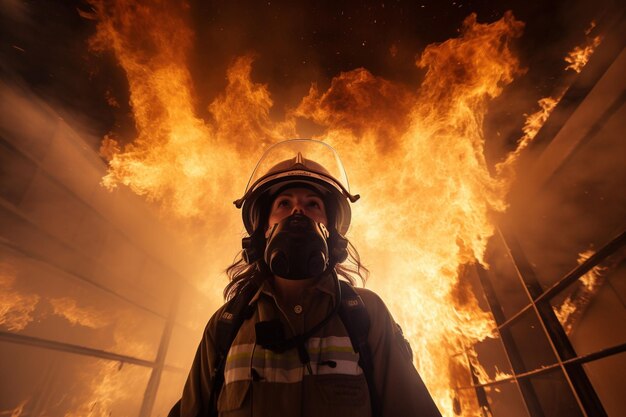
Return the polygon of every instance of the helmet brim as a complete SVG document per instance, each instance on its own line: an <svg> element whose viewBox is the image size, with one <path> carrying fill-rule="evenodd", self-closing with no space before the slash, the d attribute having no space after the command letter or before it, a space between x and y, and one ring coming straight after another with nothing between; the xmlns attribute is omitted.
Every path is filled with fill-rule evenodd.
<svg viewBox="0 0 626 417"><path fill-rule="evenodd" d="M253 186L250 193L242 198L242 217L247 233L252 234L260 225L260 221L266 221L266 217L261 214L270 210L271 199L278 191L290 185L305 184L315 188L326 200L330 199L335 212L332 217L334 225L330 225L343 236L348 231L351 219L351 210L346 193L340 186L330 178L307 171L288 171L284 173L279 173L263 179L262 183ZM264 194L267 198L261 198ZM262 208L261 205L268 205Z"/></svg>

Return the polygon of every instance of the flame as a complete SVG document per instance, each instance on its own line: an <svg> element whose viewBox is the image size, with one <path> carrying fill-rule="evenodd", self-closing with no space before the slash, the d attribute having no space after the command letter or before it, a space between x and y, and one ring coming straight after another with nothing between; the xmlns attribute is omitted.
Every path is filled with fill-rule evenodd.
<svg viewBox="0 0 626 417"><path fill-rule="evenodd" d="M73 326L76 325L95 330L111 327L112 333L112 342L108 349L112 351L141 358L148 357L154 350L152 346L143 340L149 338L145 331L146 324L135 315L132 310L120 309L112 309L101 307L82 305L74 298L66 296L48 299L54 314L66 320Z"/></svg>
<svg viewBox="0 0 626 417"><path fill-rule="evenodd" d="M376 77L363 67L352 71L342 73L331 81L331 86L326 92L320 93L316 84L312 85L307 96L302 99L298 107L289 114L289 118L305 118L333 130L324 133L324 138L331 134L335 136L334 141L350 145L369 140L376 140L380 151L384 148L392 148L408 128L410 106L415 100L415 93L403 86L392 83L380 77Z"/></svg>
<svg viewBox="0 0 626 417"><path fill-rule="evenodd" d="M526 119L522 130L524 135L518 140L516 149L508 154L504 160L496 165L496 170L500 176L509 178L512 183L515 165L524 151L532 142L539 131L543 126L564 95L566 90L564 90L553 97L545 97L540 99L537 103L540 109L532 114L526 115Z"/></svg>
<svg viewBox="0 0 626 417"><path fill-rule="evenodd" d="M4 411L0 411L0 416L18 417L22 416L25 407L28 403L30 401L29 399L21 401L14 409L9 409Z"/></svg>
<svg viewBox="0 0 626 417"><path fill-rule="evenodd" d="M114 414L112 410L125 402L136 402L137 396L136 391L128 387L136 387L145 386L149 377L149 373L146 369L136 366L125 366L121 363L100 360L85 368L83 380L92 382L87 384L84 395L85 401L78 401L80 405L65 413L64 417L108 417ZM131 412L127 409L123 414L127 415L138 414L139 410Z"/></svg>
<svg viewBox="0 0 626 417"><path fill-rule="evenodd" d="M590 37L591 34L597 26L596 22L592 20L588 28L585 30L586 40L583 45L574 47L572 51L570 51L564 59L569 64L565 67L565 71L571 69L578 73L580 73L597 47L599 46L602 40L601 36Z"/></svg>
<svg viewBox="0 0 626 417"><path fill-rule="evenodd" d="M496 170L500 176L509 178L509 182L513 182L515 165L523 151L529 146L565 94L569 86L567 86L552 96L542 98L538 100L539 110L527 116L523 128L523 136L518 140L516 149L508 154L504 161L496 164ZM572 69L580 73L597 47L601 42L601 37L597 36L586 41L587 45L577 46L571 51L567 55L564 60L569 63L565 70ZM596 26L595 21L591 21L589 28L585 32L586 36L590 34Z"/></svg>
<svg viewBox="0 0 626 417"><path fill-rule="evenodd" d="M33 294L28 294L15 289L15 284L17 272L9 265L5 263L0 263L0 325L12 332L16 332L24 330L34 319L34 313L40 299L39 295Z"/></svg>
<svg viewBox="0 0 626 417"><path fill-rule="evenodd" d="M151 7L120 1L111 5L92 0L99 24L91 47L97 51L112 50L129 80L131 104L137 127L137 136L131 144L122 147L113 134L106 137L101 152L109 158L109 171L102 184L110 188L123 184L150 201L158 202L165 213L204 224L201 234L215 246L233 249L214 253L214 264L228 265L238 243L221 230L241 230L237 213L229 204L245 186L246 173L266 146L283 138L299 136L298 121L304 119L317 124L324 132L317 137L336 146L362 199L355 206L350 238L359 247L375 278L371 281L389 305L413 345L418 369L444 416L481 414L474 397L456 388L468 385L469 365L461 359L473 344L493 335L495 325L490 314L481 310L465 276L465 265L483 261L485 247L494 230L491 215L506 209L505 196L512 181L511 168L561 98L541 100L541 110L528 118L518 149L507 156L496 176L490 174L484 156L483 122L489 102L524 71L509 47L512 40L520 36L524 25L508 13L492 24L480 24L472 13L463 23L459 38L428 46L415 64L427 72L419 90L383 79L361 68L339 74L323 93L315 84L284 120L276 122L268 115L273 103L268 87L251 81L252 55L235 59L228 68L226 89L208 107L209 118L205 121L195 113L192 80L185 65L191 34L185 23L186 5L158 2Z"/></svg>
<svg viewBox="0 0 626 417"><path fill-rule="evenodd" d="M494 233L489 212L505 210L506 183L490 176L483 154L482 123L489 100L497 96L505 85L521 72L518 61L509 50L509 42L521 34L522 25L509 13L493 24L479 24L473 14L465 20L459 38L427 47L417 65L428 70L419 91L406 96L409 110L399 123L389 116L367 112L368 100L364 100L358 90L343 89L343 85L354 79L371 79L361 74L341 75L324 95L313 92L319 104L310 114L319 123L327 123L324 136L336 146L363 198L354 208L352 236L358 247L368 252L363 258L370 261L375 285L391 305L394 315L403 326L416 354L418 368L440 408L447 415L452 415L455 401L460 401L464 416L478 414L477 405L457 397L451 387L467 385L467 364L460 368L450 359L477 341L491 336L494 325L491 315L480 309L466 281L461 280L460 265L482 260L487 240ZM370 95L378 98L380 91L389 91L390 98L394 95L380 80L375 89L369 88ZM378 123L401 128L400 134L390 134L376 127ZM387 113L396 114L406 107L404 99ZM334 97L335 108L324 104L327 97ZM342 112L346 102L355 104ZM325 111L326 120L318 114ZM302 101L308 104L311 95ZM383 94L382 107L386 104Z"/></svg>
<svg viewBox="0 0 626 417"><path fill-rule="evenodd" d="M105 4L93 1L93 5L99 20L97 34L91 41L91 47L95 52L111 48L124 66L130 87L130 102L134 110L134 116L138 135L134 143L126 146L123 153L116 150L119 146L113 137L109 137L105 148L111 157L109 174L103 179L103 184L109 188L122 184L129 186L137 194L147 196L149 200L158 200L169 203L167 208L183 216L200 215L199 208L210 195L214 195L220 190L212 179L224 179L223 171L212 169L217 165L211 162L217 155L232 154L215 143L211 129L206 123L194 115L190 73L185 65L191 40L191 33L179 18L185 6L154 2L146 4L119 1ZM146 44L154 54L150 54L129 44L129 39L134 37L138 42ZM183 172L187 180L181 184L174 175L175 172Z"/></svg>
<svg viewBox="0 0 626 417"><path fill-rule="evenodd" d="M79 380L83 381L81 389L74 391L73 406L66 412L65 417L89 416L94 417L106 417L111 415L112 408L119 407L120 403L136 401L136 397L128 387L146 385L150 370L139 366L125 366L121 363L102 360L86 363L82 368L83 376ZM141 358L149 357L154 351L154 346L142 341L147 339L140 334L145 331L146 324L139 319L132 311L116 309L112 310L90 306L80 305L76 299L70 297L50 298L54 314L63 318L71 324L85 327L94 330L112 326L112 344L107 350Z"/></svg>
<svg viewBox="0 0 626 417"><path fill-rule="evenodd" d="M50 304L52 305L54 314L62 317L68 321L73 325L78 325L94 329L101 328L109 324L111 320L102 311L89 307L79 307L75 299L68 297L62 297L49 299Z"/></svg>
<svg viewBox="0 0 626 417"><path fill-rule="evenodd" d="M234 178L223 173L242 172L241 165L251 167L261 148L287 135L292 136L298 119L308 119L326 129L322 137L339 149L354 182L360 184L363 201L356 206L353 240L366 252L379 281L375 282L390 303L396 317L404 326L416 353L419 370L444 414L453 415L455 380L465 377L449 359L474 342L490 336L494 325L489 313L481 311L466 282L459 280L460 265L482 260L487 240L494 232L488 213L504 210L506 183L490 176L483 155L482 123L489 100L497 96L522 70L509 48L510 41L520 35L523 25L509 13L493 24L479 24L473 14L464 21L460 38L427 47L416 65L428 71L418 92L375 76L362 68L338 75L325 93L314 86L283 122L275 123L268 117L272 101L266 87L250 81L251 56L235 60L228 70L226 90L208 107L213 120L205 122L193 113L190 77L184 66L188 35L177 8L166 17L157 5L148 20L146 11L116 5L110 10L95 2L100 21L93 48L110 47L127 73L138 134L137 138L123 149L109 136L104 149L112 155L109 172L102 182L110 188L122 183L153 201L159 201L166 211L187 219L209 212L236 223L236 212L221 207L224 194L232 195L233 186L242 189L245 178ZM465 416L479 413L476 402L463 404ZM147 41L157 49L148 57L137 45ZM137 35L129 27L131 21L143 31ZM130 45L132 33L139 37ZM227 265L232 254L222 260ZM391 289L404 288L401 294Z"/></svg>
<svg viewBox="0 0 626 417"><path fill-rule="evenodd" d="M553 310L568 335L572 334L575 325L582 315L586 306L588 305L600 286L604 281L603 276L607 268L600 266L595 266L580 278L580 286L576 288L574 292L566 297L559 306L553 306ZM579 265L591 257L595 252L591 250L579 253L577 261Z"/></svg>
<svg viewBox="0 0 626 417"><path fill-rule="evenodd" d="M574 47L564 59L569 64L564 68L567 70L571 69L578 73L580 73L597 47L599 46L602 40L601 36L590 37L591 32L595 29L596 25L595 21L592 20L589 27L584 33L587 37L586 41L583 45Z"/></svg>
<svg viewBox="0 0 626 417"><path fill-rule="evenodd" d="M109 416L113 406L125 400L136 398L129 386L145 386L149 375L149 370L136 366L127 366L122 370L121 363L98 360L86 364L82 370L83 376L80 380L81 388L74 391L73 403L80 403L66 414L66 417L78 416L105 417ZM130 310L111 310L84 305L72 297L65 296L47 299L51 306L53 314L67 320L72 326L80 326L94 330L113 325L112 344L108 350L144 358L154 351L154 346L140 341L148 338L136 336L145 330L145 324ZM22 331L33 321L42 319L47 313L42 309L36 310L42 296L15 289L17 275L16 268L7 263L0 263L0 325L12 332ZM22 416L28 400L24 400L14 410L0 411L0 415Z"/></svg>
<svg viewBox="0 0 626 417"><path fill-rule="evenodd" d="M109 172L103 179L103 184L110 189L122 184L151 201L159 201L165 211L183 218L207 219L204 213L213 212L214 225L221 225L220 213L227 217L231 202L216 201L214 197L222 195L224 189L244 189L245 178L235 177L230 172L240 172L239 166L250 166L263 147L282 138L295 135L293 124L287 121L281 124L270 121L269 110L273 103L266 85L252 83L249 78L253 56L241 57L233 62L228 71L226 90L208 108L212 121L207 122L195 114L190 72L186 66L191 34L185 23L186 4L150 2L137 6L132 2L118 1L111 4L92 0L99 21L97 33L91 42L91 49L97 52L112 49L125 71L129 82L131 104L138 134L132 143L122 148L113 135L108 135L100 152L109 159ZM150 45L142 49L136 45Z"/></svg>

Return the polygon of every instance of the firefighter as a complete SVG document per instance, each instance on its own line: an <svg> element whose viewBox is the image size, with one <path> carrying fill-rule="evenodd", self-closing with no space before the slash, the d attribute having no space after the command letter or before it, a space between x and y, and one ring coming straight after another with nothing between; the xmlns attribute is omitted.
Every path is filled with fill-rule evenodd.
<svg viewBox="0 0 626 417"><path fill-rule="evenodd" d="M216 312L208 322L180 400L170 412L170 417L229 416L325 416L386 417L441 416L413 365L411 349L383 302L374 292L356 286L355 275L363 281L366 270L361 264L357 253L345 237L351 218L350 203L356 202L360 196L350 194L347 178L340 160L332 147L320 141L297 139L279 143L269 148L256 166L243 197L234 203L241 211L248 236L242 240L242 257L227 269L230 281L224 292L227 303Z"/></svg>

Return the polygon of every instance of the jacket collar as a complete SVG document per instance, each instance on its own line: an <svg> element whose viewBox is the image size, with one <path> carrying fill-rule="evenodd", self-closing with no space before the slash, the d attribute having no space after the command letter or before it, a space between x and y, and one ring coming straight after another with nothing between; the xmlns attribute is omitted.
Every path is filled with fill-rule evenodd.
<svg viewBox="0 0 626 417"><path fill-rule="evenodd" d="M312 286L307 288L305 292L311 293L309 292L318 291L330 295L334 304L336 296L336 291L334 279L332 272L327 272L318 279ZM255 294L251 299L250 304L256 303L262 294L270 297L275 300L275 294L276 292L272 283L273 277L269 277L264 280Z"/></svg>

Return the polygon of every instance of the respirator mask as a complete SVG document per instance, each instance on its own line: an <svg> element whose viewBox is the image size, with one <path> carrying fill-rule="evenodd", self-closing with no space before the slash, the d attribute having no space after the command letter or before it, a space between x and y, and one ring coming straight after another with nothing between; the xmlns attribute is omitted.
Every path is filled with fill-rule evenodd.
<svg viewBox="0 0 626 417"><path fill-rule="evenodd" d="M265 262L274 275L288 279L297 280L318 277L329 267L329 249L328 245L329 233L325 226L302 214L297 213L286 217L271 227L267 234L264 255Z"/></svg>

